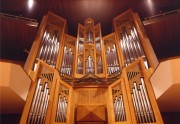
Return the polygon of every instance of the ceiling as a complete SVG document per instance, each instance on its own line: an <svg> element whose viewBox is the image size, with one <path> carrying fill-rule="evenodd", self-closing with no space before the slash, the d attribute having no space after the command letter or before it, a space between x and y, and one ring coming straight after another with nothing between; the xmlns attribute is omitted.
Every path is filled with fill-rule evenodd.
<svg viewBox="0 0 180 124"><path fill-rule="evenodd" d="M134 11L139 13L141 19L157 14L173 10L180 8L180 0L34 0L34 4L32 8L30 10L28 7L28 0L1 0L1 12L7 13L20 16L36 19L40 22L42 18L42 16L46 14L48 11L52 11L53 13L57 14L66 19L67 19L69 30L72 35L76 36L77 26L78 23L83 23L86 18L90 17L94 19L96 23L101 22L103 35L109 34L111 30L112 24L112 19L119 14L130 8Z"/></svg>
<svg viewBox="0 0 180 124"><path fill-rule="evenodd" d="M36 19L39 24L43 16L49 11L50 11L66 19L67 21L70 36L71 35L76 36L78 23L84 24L84 20L89 17L93 18L97 24L100 21L103 35L104 36L111 33L112 25L112 21L114 17L131 8L134 12L138 12L138 13L142 21L146 17L152 16L158 14L170 11L180 8L180 0L34 0L34 4L30 10L28 7L28 0L1 0L1 12L23 17ZM18 60L25 61L27 57L27 53L23 51L26 49L30 50L33 41L36 35L37 27L30 26L25 23L16 19L1 18L1 58L8 59L13 59ZM175 19L170 19L171 22L167 21L161 23L161 22L145 25L145 28L149 37L152 41L152 45L155 49L155 53L157 53L158 59L164 58L172 56L180 55L180 52L177 50L173 50L177 52L171 52L173 47L179 45L180 40L178 34L180 31L180 26L178 22L180 22L179 17ZM168 55L165 54L166 50L170 50ZM173 32L169 33L169 28L172 28ZM166 44L164 48L163 46L164 42ZM173 41L171 40L173 36ZM167 37L163 36L169 36Z"/></svg>

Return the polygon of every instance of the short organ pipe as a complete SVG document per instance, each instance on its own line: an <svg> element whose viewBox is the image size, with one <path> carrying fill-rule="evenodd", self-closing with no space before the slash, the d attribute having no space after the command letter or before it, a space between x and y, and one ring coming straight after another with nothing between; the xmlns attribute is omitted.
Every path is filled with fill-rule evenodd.
<svg viewBox="0 0 180 124"><path fill-rule="evenodd" d="M117 52L115 44L114 43L113 48L111 51L110 46L108 46L108 48L106 52L106 56L107 68L108 74L112 74L116 72L120 71L120 69L118 59Z"/></svg>
<svg viewBox="0 0 180 124"><path fill-rule="evenodd" d="M138 123L151 123L155 122L155 119L153 111L148 96L145 86L143 78L140 78L141 82L141 84L139 84L139 87L135 81L133 84L134 88L132 88L132 99L136 115L136 116Z"/></svg>
<svg viewBox="0 0 180 124"><path fill-rule="evenodd" d="M72 74L73 62L73 53L71 48L68 50L66 46L64 48L63 57L61 69L61 74L62 76L67 75L71 75Z"/></svg>
<svg viewBox="0 0 180 124"><path fill-rule="evenodd" d="M124 107L123 98L122 94L118 97L117 95L114 102L114 106L115 118L116 122L119 122L127 120L126 119L125 111Z"/></svg>
<svg viewBox="0 0 180 124"><path fill-rule="evenodd" d="M59 94L58 99L57 109L56 116L56 122L66 122L66 118L67 108L67 102L65 97L61 94Z"/></svg>
<svg viewBox="0 0 180 124"><path fill-rule="evenodd" d="M49 90L47 86L48 85L47 82L42 82L42 80L40 79L38 79L37 87L36 88L34 97L31 105L30 112L28 117L27 124L34 124L38 123L42 124L45 123L45 118L48 104L49 96Z"/></svg>

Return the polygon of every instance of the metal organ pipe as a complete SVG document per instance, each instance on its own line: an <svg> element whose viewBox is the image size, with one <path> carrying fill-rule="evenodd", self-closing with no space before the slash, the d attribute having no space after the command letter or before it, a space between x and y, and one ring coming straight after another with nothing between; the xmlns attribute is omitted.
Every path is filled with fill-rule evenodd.
<svg viewBox="0 0 180 124"><path fill-rule="evenodd" d="M101 50L100 42L97 42L96 45L96 50L99 51Z"/></svg>
<svg viewBox="0 0 180 124"><path fill-rule="evenodd" d="M50 36L50 32L46 29L45 31L42 39L41 42L39 49L39 51L37 55L37 59L38 58L42 60L48 64L52 67L54 68L56 66L57 56L59 50L59 46L58 37L57 35L58 31L56 30L55 29L51 38ZM34 67L34 71L35 69L37 67ZM33 66L36 66L36 62L35 65Z"/></svg>
<svg viewBox="0 0 180 124"><path fill-rule="evenodd" d="M122 50L124 56L125 66L129 65L131 63L137 59L139 58L137 57L143 57L144 63L146 67L147 68L148 68L148 64L146 58L142 47L140 41L135 27L133 25L131 29L129 29L129 34L125 26L123 26L122 29L122 33L120 35L120 46Z"/></svg>
<svg viewBox="0 0 180 124"><path fill-rule="evenodd" d="M155 119L153 111L148 96L145 86L143 78L140 78L141 82L141 85L140 83L138 87L136 82L132 83L134 84L134 87L132 89L132 99L135 110L136 116L138 123L151 123L155 122Z"/></svg>
<svg viewBox="0 0 180 124"><path fill-rule="evenodd" d="M123 40L124 44L125 52L127 54L128 60L127 59L128 63L129 64L133 61L131 59L131 55L127 41L123 33L122 35Z"/></svg>
<svg viewBox="0 0 180 124"><path fill-rule="evenodd" d="M40 50L39 50L37 58L41 58L42 52L45 45L45 44L47 37L48 33L47 35L47 30L45 30L42 41L40 46Z"/></svg>
<svg viewBox="0 0 180 124"><path fill-rule="evenodd" d="M65 97L61 94L59 94L58 101L57 109L56 116L56 122L66 122L66 118L67 106L67 102Z"/></svg>
<svg viewBox="0 0 180 124"><path fill-rule="evenodd" d="M114 106L115 118L116 122L126 121L124 120L126 120L126 116L124 106L122 93L121 96L120 94L118 98L118 96L115 97Z"/></svg>
<svg viewBox="0 0 180 124"><path fill-rule="evenodd" d="M119 65L118 60L117 52L115 44L114 45L114 61L115 71L119 71L120 69Z"/></svg>
<svg viewBox="0 0 180 124"><path fill-rule="evenodd" d="M131 34L129 36L130 43L131 42L133 47L133 51L136 57L136 60L140 55L141 57L141 55L138 49L138 43L136 46L136 42L133 38ZM132 30L131 31L132 33Z"/></svg>
<svg viewBox="0 0 180 124"><path fill-rule="evenodd" d="M141 122L140 113L138 105L137 107L137 102L134 95L134 90L132 94L132 99L135 110L136 117L138 122Z"/></svg>
<svg viewBox="0 0 180 124"><path fill-rule="evenodd" d="M27 121L27 124L34 124L38 123L42 124L45 123L45 118L47 110L48 103L49 97L49 88L47 87L47 83L46 81L43 85L43 81L42 83L40 78L39 77L38 81L33 99L30 110Z"/></svg>
<svg viewBox="0 0 180 124"><path fill-rule="evenodd" d="M129 34L128 36L126 29L124 33L124 34L128 44L130 53L131 55L131 61L134 61L138 58L135 53L136 51L134 47L133 48L133 43L132 42L129 38Z"/></svg>
<svg viewBox="0 0 180 124"><path fill-rule="evenodd" d="M106 52L106 58L107 64L108 74L112 74L119 71L120 69L119 65L118 60L117 52L115 44L113 44L113 49L111 50L109 45L108 48Z"/></svg>
<svg viewBox="0 0 180 124"><path fill-rule="evenodd" d="M77 73L82 74L83 72L83 64L78 56L78 62L77 69Z"/></svg>
<svg viewBox="0 0 180 124"><path fill-rule="evenodd" d="M129 56L130 63L132 63L133 59L133 56L130 48L130 44L126 36L126 32L125 34L126 31L124 27L123 29L123 33L122 36L123 34L124 44L125 42L127 52Z"/></svg>
<svg viewBox="0 0 180 124"><path fill-rule="evenodd" d="M100 56L98 63L97 64L97 73L102 73L103 69L102 71L102 60Z"/></svg>
<svg viewBox="0 0 180 124"><path fill-rule="evenodd" d="M93 58L90 56L89 55L86 61L86 73L94 73L94 65Z"/></svg>
<svg viewBox="0 0 180 124"><path fill-rule="evenodd" d="M27 123L29 124L30 122L30 120L31 122L34 117L34 109L36 105L38 97L39 97L39 93L41 89L42 86L40 86L41 79L38 79L38 81L37 86L35 91L34 96L30 110L28 117Z"/></svg>
<svg viewBox="0 0 180 124"><path fill-rule="evenodd" d="M114 108L115 116L115 120L117 120L117 100L118 102L117 95L114 102Z"/></svg>
<svg viewBox="0 0 180 124"><path fill-rule="evenodd" d="M63 60L61 70L61 75L71 75L72 73L73 59L73 53L71 48L68 50L66 46L64 48Z"/></svg>
<svg viewBox="0 0 180 124"><path fill-rule="evenodd" d="M136 100L137 98L137 103L139 107L140 115L142 116L140 116L142 120L142 122L145 122L143 111L142 106L139 95L138 94L138 90L135 82L134 84L134 88L135 86L134 92Z"/></svg>
<svg viewBox="0 0 180 124"><path fill-rule="evenodd" d="M83 43L79 43L79 52L83 51L83 46L84 44Z"/></svg>
<svg viewBox="0 0 180 124"><path fill-rule="evenodd" d="M93 33L90 29L87 31L87 35L86 42L87 44L92 43L93 43Z"/></svg>
<svg viewBox="0 0 180 124"><path fill-rule="evenodd" d="M57 38L55 38L55 42L53 44L52 55L50 59L50 65L54 66L52 67L54 68L56 64L55 60L56 62L56 57L55 59L57 52L56 54L57 49L56 51L57 48L55 47L59 47L59 44L57 44L58 42L57 43Z"/></svg>
<svg viewBox="0 0 180 124"><path fill-rule="evenodd" d="M144 90L142 90L144 94L147 104L149 111L152 123L153 122L155 122L155 119L153 111L151 105L150 100L149 100L147 92L145 86L144 80L145 79L141 78L142 88Z"/></svg>
<svg viewBox="0 0 180 124"><path fill-rule="evenodd" d="M142 57L143 57L144 63L146 68L150 67L148 66L148 62L143 49L138 36L136 28L133 26L132 34L135 34L133 35L136 40L137 38L137 42L139 49L140 52Z"/></svg>
<svg viewBox="0 0 180 124"><path fill-rule="evenodd" d="M124 56L125 66L127 66L130 62L130 61L126 48L124 40L124 37L121 37L120 42L122 51Z"/></svg>

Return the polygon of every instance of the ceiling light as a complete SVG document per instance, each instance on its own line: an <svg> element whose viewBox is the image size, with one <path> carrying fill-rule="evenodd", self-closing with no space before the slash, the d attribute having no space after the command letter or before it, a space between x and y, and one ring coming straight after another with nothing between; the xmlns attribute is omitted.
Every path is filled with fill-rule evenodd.
<svg viewBox="0 0 180 124"><path fill-rule="evenodd" d="M34 3L34 1L32 0L28 0L28 5L29 9L31 9Z"/></svg>

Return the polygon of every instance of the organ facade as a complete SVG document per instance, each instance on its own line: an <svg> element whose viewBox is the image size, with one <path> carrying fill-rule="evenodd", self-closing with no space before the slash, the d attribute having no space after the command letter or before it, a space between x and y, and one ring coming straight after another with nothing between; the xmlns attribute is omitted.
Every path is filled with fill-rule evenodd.
<svg viewBox="0 0 180 124"><path fill-rule="evenodd" d="M93 19L90 18L86 19L84 25L78 24L77 38L68 34L66 20L50 12L43 17L42 21L28 57L24 68L31 78L32 82L31 86L24 110L20 122L22 124L45 124L43 123L71 124L75 123L80 124L127 124L139 124L141 123L162 124L163 122L160 114L149 78L153 72L158 63L158 62L142 24L138 15L131 10L128 10L113 19L113 30L111 34L103 37L101 31L101 23L95 24Z"/></svg>

